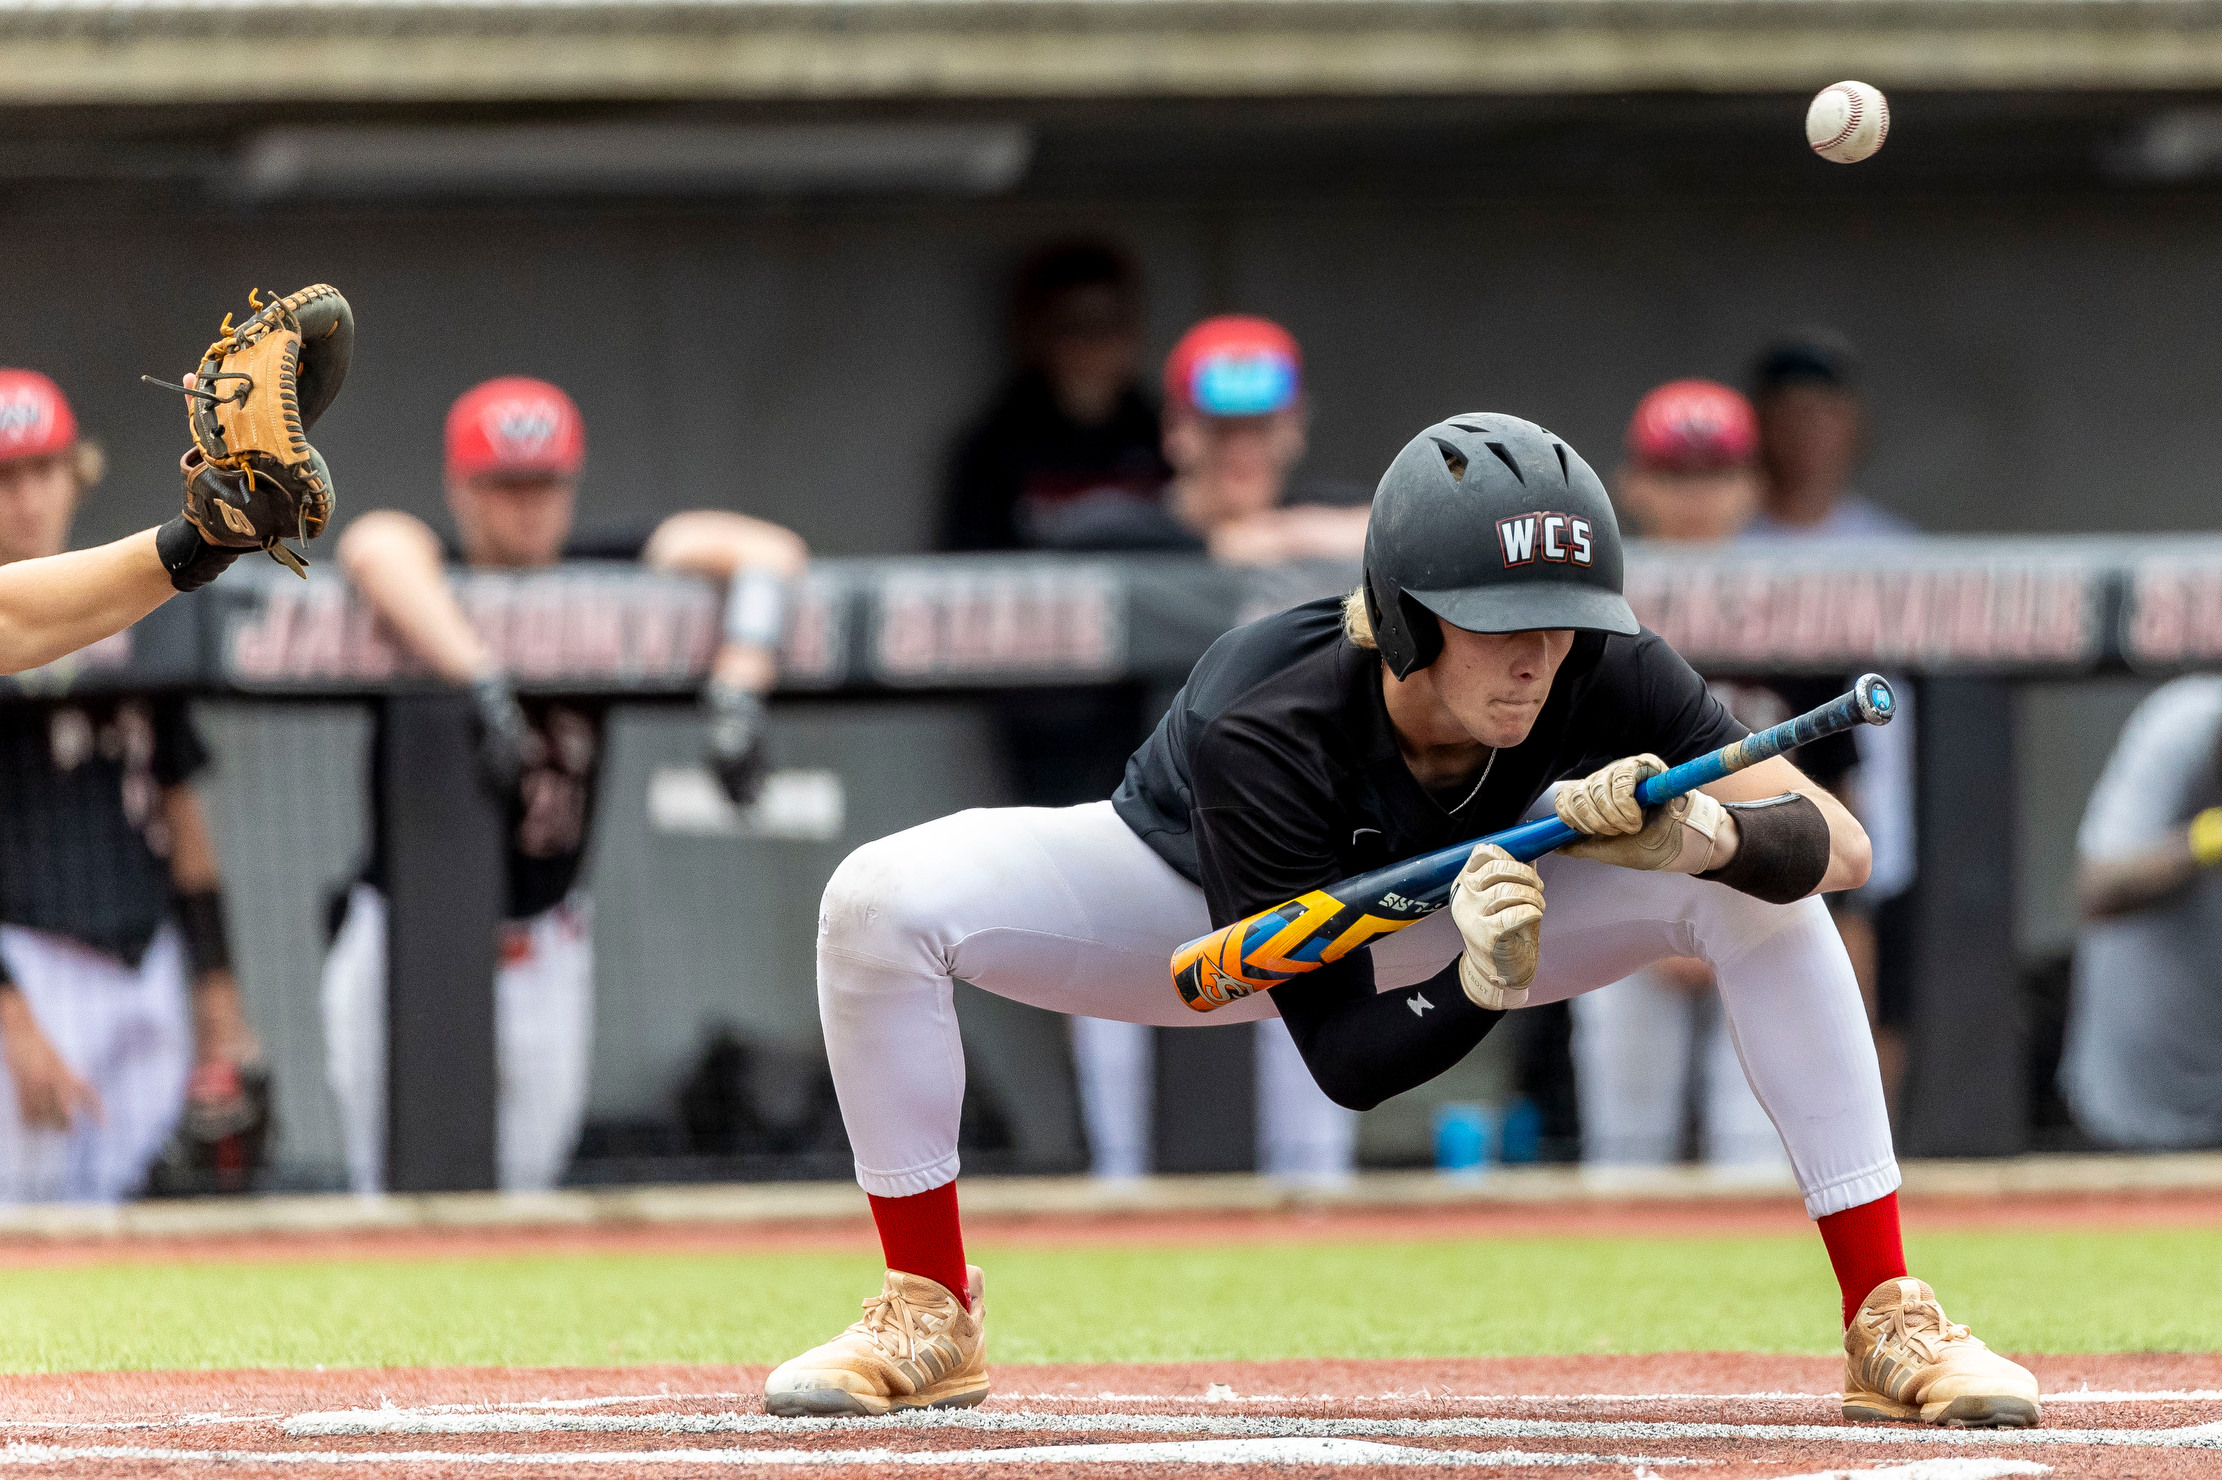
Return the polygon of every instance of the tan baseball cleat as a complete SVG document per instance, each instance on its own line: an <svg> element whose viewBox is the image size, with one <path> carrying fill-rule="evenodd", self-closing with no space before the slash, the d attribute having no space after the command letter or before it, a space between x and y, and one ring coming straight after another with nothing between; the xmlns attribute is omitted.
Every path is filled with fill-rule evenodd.
<svg viewBox="0 0 2222 1480"><path fill-rule="evenodd" d="M1990 1350L1965 1327L1949 1322L1927 1283L1911 1277L1882 1282L1867 1296L1844 1337L1847 1363L1842 1412L1852 1422L1918 1422L1954 1428L2007 1428L2035 1426L2041 1419L2038 1384L2032 1373Z"/></svg>
<svg viewBox="0 0 2222 1480"><path fill-rule="evenodd" d="M765 1412L778 1416L874 1416L905 1409L971 1407L988 1395L989 1381L984 1359L984 1278L980 1268L968 1266L969 1310L941 1283L889 1269L881 1293L863 1302L864 1316L833 1340L784 1363L766 1380Z"/></svg>

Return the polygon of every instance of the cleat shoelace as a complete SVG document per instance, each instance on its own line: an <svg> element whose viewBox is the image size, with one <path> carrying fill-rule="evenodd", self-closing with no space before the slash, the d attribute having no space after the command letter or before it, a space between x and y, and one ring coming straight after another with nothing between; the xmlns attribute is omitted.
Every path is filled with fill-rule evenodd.
<svg viewBox="0 0 2222 1480"><path fill-rule="evenodd" d="M915 1357L921 1344L938 1333L927 1328L914 1312L910 1303L898 1290L890 1289L862 1301L863 1316L851 1329L857 1330L878 1346L904 1360ZM900 1347L889 1341L890 1336L900 1338Z"/></svg>
<svg viewBox="0 0 2222 1480"><path fill-rule="evenodd" d="M1965 1341L1981 1345L1968 1328L1949 1321L1937 1303L1926 1301L1899 1305L1881 1318L1876 1345L1878 1350L1896 1343L1912 1350L1931 1363L1942 1361L1945 1348Z"/></svg>

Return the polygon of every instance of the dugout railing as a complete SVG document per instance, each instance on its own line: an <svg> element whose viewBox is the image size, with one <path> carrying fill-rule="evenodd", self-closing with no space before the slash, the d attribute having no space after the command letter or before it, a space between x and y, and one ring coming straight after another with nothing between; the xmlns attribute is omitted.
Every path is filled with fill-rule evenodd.
<svg viewBox="0 0 2222 1480"><path fill-rule="evenodd" d="M1906 1155L1999 1155L2027 1149L2029 1088L2015 938L2015 684L2114 673L2164 674L2222 660L2222 538L2184 537L1936 538L1868 544L1762 544L1703 550L1632 549L1627 587L1638 614L1708 673L1887 671L1915 683L1918 793L1909 1069L1899 1120ZM493 982L501 877L498 811L474 778L468 706L416 668L328 568L306 580L243 563L214 588L173 602L128 632L6 683L26 697L179 689L210 697L373 703L387 707L383 834L390 878L389 1186L406 1192L491 1187L494 1162ZM1211 640L1241 621L1355 584L1354 565L1226 570L1194 557L977 557L818 560L798 591L786 645L781 707L815 698L966 696L1052 686L1142 682L1164 700ZM576 564L539 572L458 574L464 608L526 690L656 705L691 699L718 635L717 593L701 583L620 566ZM1224 1115L1161 1117L1161 1138L1212 1134L1247 1151L1246 1074L1173 1053L1158 1072L1210 1082ZM1161 1166L1228 1165L1197 1148L1161 1143ZM805 911L784 926L802 937L801 961L815 920ZM313 808L330 800L307 794L274 804Z"/></svg>

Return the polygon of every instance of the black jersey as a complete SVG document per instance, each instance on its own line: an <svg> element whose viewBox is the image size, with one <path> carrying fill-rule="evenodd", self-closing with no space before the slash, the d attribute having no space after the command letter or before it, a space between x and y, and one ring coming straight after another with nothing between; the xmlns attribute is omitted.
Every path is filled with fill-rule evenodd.
<svg viewBox="0 0 2222 1480"><path fill-rule="evenodd" d="M577 885L588 844L605 744L609 702L599 699L522 696L519 702L537 743L529 747L532 756L505 804L506 919L528 919L558 905ZM648 540L645 532L621 531L572 538L562 551L565 559L638 559ZM383 809L385 727L381 719L373 735L371 781L373 812ZM372 855L365 872L365 881L384 887L384 864L372 826ZM459 553L449 545L451 560Z"/></svg>
<svg viewBox="0 0 2222 1480"><path fill-rule="evenodd" d="M1342 632L1340 598L1317 600L1238 629L1213 643L1153 735L1134 756L1113 802L1122 817L1159 855L1204 888L1214 925L1225 924L1356 873L1514 825L1546 787L1628 755L1652 751L1672 765L1703 755L1746 734L1693 670L1657 635L1578 634L1526 741L1497 753L1482 784L1447 804L1419 784L1403 760L1382 696L1379 655L1350 643Z"/></svg>
<svg viewBox="0 0 2222 1480"><path fill-rule="evenodd" d="M135 965L170 911L170 842L161 793L200 772L209 758L180 697L57 701L11 701L0 705L0 920L61 935Z"/></svg>

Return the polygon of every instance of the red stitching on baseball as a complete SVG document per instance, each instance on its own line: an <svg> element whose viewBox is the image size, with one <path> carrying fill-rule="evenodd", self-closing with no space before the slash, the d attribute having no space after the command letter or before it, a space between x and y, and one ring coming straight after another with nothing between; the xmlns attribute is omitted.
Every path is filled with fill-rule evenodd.
<svg viewBox="0 0 2222 1480"><path fill-rule="evenodd" d="M1831 86L1827 91L1843 93L1848 100L1848 115L1847 122L1837 135L1822 143L1813 145L1817 152L1825 152L1846 142L1858 131L1863 118L1863 109L1858 93L1841 85Z"/></svg>

